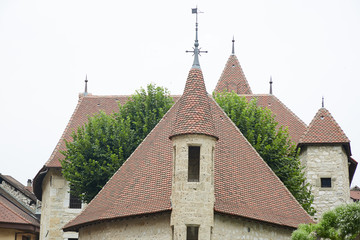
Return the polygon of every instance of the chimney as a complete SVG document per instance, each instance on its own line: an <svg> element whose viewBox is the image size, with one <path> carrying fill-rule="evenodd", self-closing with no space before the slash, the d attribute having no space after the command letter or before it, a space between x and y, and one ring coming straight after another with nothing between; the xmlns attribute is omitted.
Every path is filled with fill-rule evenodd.
<svg viewBox="0 0 360 240"><path fill-rule="evenodd" d="M32 181L33 180L29 179L27 181L27 187L32 187Z"/></svg>

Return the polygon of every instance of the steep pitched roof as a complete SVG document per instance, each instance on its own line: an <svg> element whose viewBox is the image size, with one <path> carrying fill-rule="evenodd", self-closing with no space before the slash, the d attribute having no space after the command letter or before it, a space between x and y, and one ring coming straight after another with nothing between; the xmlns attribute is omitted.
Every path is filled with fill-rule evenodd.
<svg viewBox="0 0 360 240"><path fill-rule="evenodd" d="M224 69L218 82L215 89L215 92L230 91L228 92L234 91L238 94L252 94L252 92L241 66L236 56L237 55L232 54L228 59Z"/></svg>
<svg viewBox="0 0 360 240"><path fill-rule="evenodd" d="M274 116L276 122L278 122L278 127L282 126L288 128L289 135L293 142L298 143L301 137L307 129L307 125L298 117L284 104L275 96L271 94L252 94L250 95L243 95L248 101L252 99L257 99L257 104L263 108L268 108L273 112Z"/></svg>
<svg viewBox="0 0 360 240"><path fill-rule="evenodd" d="M211 114L209 100L206 90L202 72L201 69L196 68L192 68L189 72L185 87L184 92L179 101L180 106L179 107L176 116L176 120L174 125L172 129L171 137L178 135L189 134L202 134L217 137L215 131L214 122Z"/></svg>
<svg viewBox="0 0 360 240"><path fill-rule="evenodd" d="M84 96L80 96L78 103L58 143L52 153L50 157L43 167L43 168L39 170L33 181L33 189L36 196L40 201L42 198L42 181L46 173L48 168L61 168L60 160L64 158L60 151L66 150L65 140L70 141L72 140L71 136L72 132L77 130L78 127L84 125L88 121L88 117L96 114L102 111L108 114L119 111L118 105L121 104L122 105L132 96L128 95L109 95L105 96L99 95L88 95ZM176 100L180 97L178 96L171 96Z"/></svg>
<svg viewBox="0 0 360 240"><path fill-rule="evenodd" d="M248 101L253 98L256 98L259 106L270 109L275 115L275 120L279 123L278 127L283 126L288 128L291 139L297 144L300 138L307 129L307 125L299 118L277 98L271 94L253 94L240 64L235 54L234 49L234 39L233 41L233 48L232 53L229 58L214 91L219 92L225 91L229 92L233 91L239 95L246 97Z"/></svg>
<svg viewBox="0 0 360 240"><path fill-rule="evenodd" d="M130 96L110 96L87 95L85 96L80 96L78 103L63 133L57 144L50 157L34 178L33 183L33 189L36 196L39 200L42 200L42 181L46 173L48 168L62 168L59 160L65 158L60 152L66 149L65 140L71 141L71 136L72 132L77 130L78 127L83 125L88 119L88 117L103 111L109 114L115 111L118 111L118 104L123 104L127 101Z"/></svg>
<svg viewBox="0 0 360 240"><path fill-rule="evenodd" d="M75 110L63 133L63 134L53 152L49 159L45 164L46 167L61 167L59 159L63 159L63 156L60 151L65 150L66 148L64 140L71 141L71 135L73 131L77 130L77 128L87 122L88 117L103 111L108 114L118 110L118 104L123 104L127 101L130 96L104 96L92 95L88 95L80 98Z"/></svg>
<svg viewBox="0 0 360 240"><path fill-rule="evenodd" d="M306 131L300 139L299 146L313 144L339 144L344 147L348 157L349 169L349 182L351 183L357 166L357 162L351 157L350 141L331 114L326 108L320 108L313 119Z"/></svg>
<svg viewBox="0 0 360 240"><path fill-rule="evenodd" d="M239 216L284 226L296 228L300 223L310 223L312 220L278 178L252 147L233 123L216 103L213 99L208 96L202 101L209 101L209 113L212 118L218 139L215 147L214 168L215 202L215 212ZM79 215L64 227L65 231L77 230L83 226L94 223L113 219L172 210L170 201L172 178L172 141L167 137L174 134L174 128L177 128L177 112L183 107L180 99L169 111L113 176L99 193Z"/></svg>
<svg viewBox="0 0 360 240"><path fill-rule="evenodd" d="M35 232L39 232L40 225L38 220L23 208L21 208L21 205L14 199L4 191L0 188L0 227L13 228L15 229L28 230Z"/></svg>
<svg viewBox="0 0 360 240"><path fill-rule="evenodd" d="M301 138L299 143L304 144L332 143L336 143L349 144L350 141L335 120L330 113L326 108L320 108L313 119L309 126L307 130Z"/></svg>

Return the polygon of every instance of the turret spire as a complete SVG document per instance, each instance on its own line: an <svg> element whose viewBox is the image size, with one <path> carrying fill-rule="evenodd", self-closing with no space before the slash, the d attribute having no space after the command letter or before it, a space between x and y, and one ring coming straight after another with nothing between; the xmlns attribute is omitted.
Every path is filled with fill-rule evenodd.
<svg viewBox="0 0 360 240"><path fill-rule="evenodd" d="M270 83L269 81L270 85L270 94L273 94L272 87L273 81L272 80L272 76L270 76Z"/></svg>
<svg viewBox="0 0 360 240"><path fill-rule="evenodd" d="M207 53L207 51L201 51L199 47L198 36L198 13L203 13L197 10L199 9L197 7L192 9L192 14L196 14L196 26L195 30L196 32L195 41L193 49L193 51L187 51L185 52L190 52L194 53L194 61L192 67L193 68L201 69L200 68L199 57L200 53Z"/></svg>
<svg viewBox="0 0 360 240"><path fill-rule="evenodd" d="M84 96L87 96L88 94L87 89L87 85L88 81L87 78L87 74L86 73L85 86Z"/></svg>
<svg viewBox="0 0 360 240"><path fill-rule="evenodd" d="M233 35L232 46L232 55L235 55L234 42L235 42L234 37Z"/></svg>

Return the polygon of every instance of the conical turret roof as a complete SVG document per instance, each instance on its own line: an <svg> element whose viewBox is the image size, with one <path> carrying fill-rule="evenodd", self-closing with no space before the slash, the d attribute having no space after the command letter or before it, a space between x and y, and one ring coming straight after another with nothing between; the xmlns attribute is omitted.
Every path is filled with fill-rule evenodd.
<svg viewBox="0 0 360 240"><path fill-rule="evenodd" d="M217 137L212 116L211 111L208 94L207 94L202 72L200 68L192 68L189 72L185 87L184 92L182 96L179 100L179 107L176 116L176 120L172 132L171 137L178 135L191 134L201 134Z"/></svg>
<svg viewBox="0 0 360 240"><path fill-rule="evenodd" d="M319 143L349 143L350 141L338 124L330 113L326 108L320 108L313 119L309 126L307 130L302 137L299 142L300 144Z"/></svg>
<svg viewBox="0 0 360 240"><path fill-rule="evenodd" d="M233 91L238 94L252 94L252 92L249 84L247 80L240 64L233 50L233 51L229 58L227 62L220 78L215 89L215 92L219 92L226 91L230 92Z"/></svg>

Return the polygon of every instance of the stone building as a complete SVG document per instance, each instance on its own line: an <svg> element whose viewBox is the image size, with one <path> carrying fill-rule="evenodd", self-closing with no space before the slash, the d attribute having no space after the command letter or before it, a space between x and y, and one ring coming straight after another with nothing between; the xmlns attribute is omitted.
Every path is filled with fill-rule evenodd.
<svg viewBox="0 0 360 240"><path fill-rule="evenodd" d="M97 113L101 110L110 113L118 109L117 105L126 102L129 96L98 96L85 93L80 95L78 104L59 142L51 156L34 179L34 191L37 197L42 200L42 213L40 239L75 239L78 231L80 239L276 239L289 239L292 231L301 223L308 223L313 221L301 207L282 183L261 158L222 110L206 92L202 71L198 62L196 40L194 63L189 73L184 92L180 99L175 97L176 103L89 205L78 215L82 209L71 209L71 198L68 184L61 174L61 166L59 160L63 158L60 151L65 149L64 140L71 140L71 132L86 122L88 116ZM287 126L291 138L302 149L301 158L306 168L309 180L314 190L318 215L322 213L324 204L331 208L350 199L349 187L357 164L351 157L350 144L346 136L326 109L319 109L321 113L326 112L325 120L308 126L270 92L269 94L253 94L235 53L233 39L233 49L217 85L215 91L233 91L249 99L256 98L259 105L272 111L279 125ZM311 134L324 136L317 142L310 139ZM327 131L328 121L335 125L334 129ZM320 185L322 181L330 181L331 186ZM342 139L332 138L339 135ZM313 123L319 117L315 116Z"/></svg>
<svg viewBox="0 0 360 240"><path fill-rule="evenodd" d="M335 206L351 202L350 195L350 183L355 170L356 162L351 158L350 141L341 129L327 109L322 107L317 113L299 142L301 150L300 158L305 167L305 171L307 180L311 185L314 196L314 206L317 211L315 217L320 218L323 213Z"/></svg>
<svg viewBox="0 0 360 240"><path fill-rule="evenodd" d="M66 149L65 140L70 141L72 131L86 122L88 116L101 110L110 114L113 110L118 108L118 97L108 96L102 96L80 95L78 104L62 136L49 159L35 177L33 182L35 194L42 203L41 214L41 218L40 239L77 239L78 234L75 232L63 232L62 227L69 221L79 214L84 206L77 198L71 196L69 192L70 188L68 183L62 175L61 170L61 165L59 160L63 158L61 151ZM128 97L120 97L119 99L125 101Z"/></svg>
<svg viewBox="0 0 360 240"><path fill-rule="evenodd" d="M250 239L289 239L292 231L301 223L309 223L313 220L302 208L287 189L247 141L238 129L211 97L207 94L202 72L196 57L197 45L195 45L195 59L187 79L184 92L181 97L115 174L81 214L64 227L64 231L79 231L79 239L222 239L241 239L245 236Z"/></svg>
<svg viewBox="0 0 360 240"><path fill-rule="evenodd" d="M31 179L28 183L28 186L24 186L15 179L10 176L0 174L0 240L38 240L40 224L37 213L37 200L35 196L32 192Z"/></svg>

